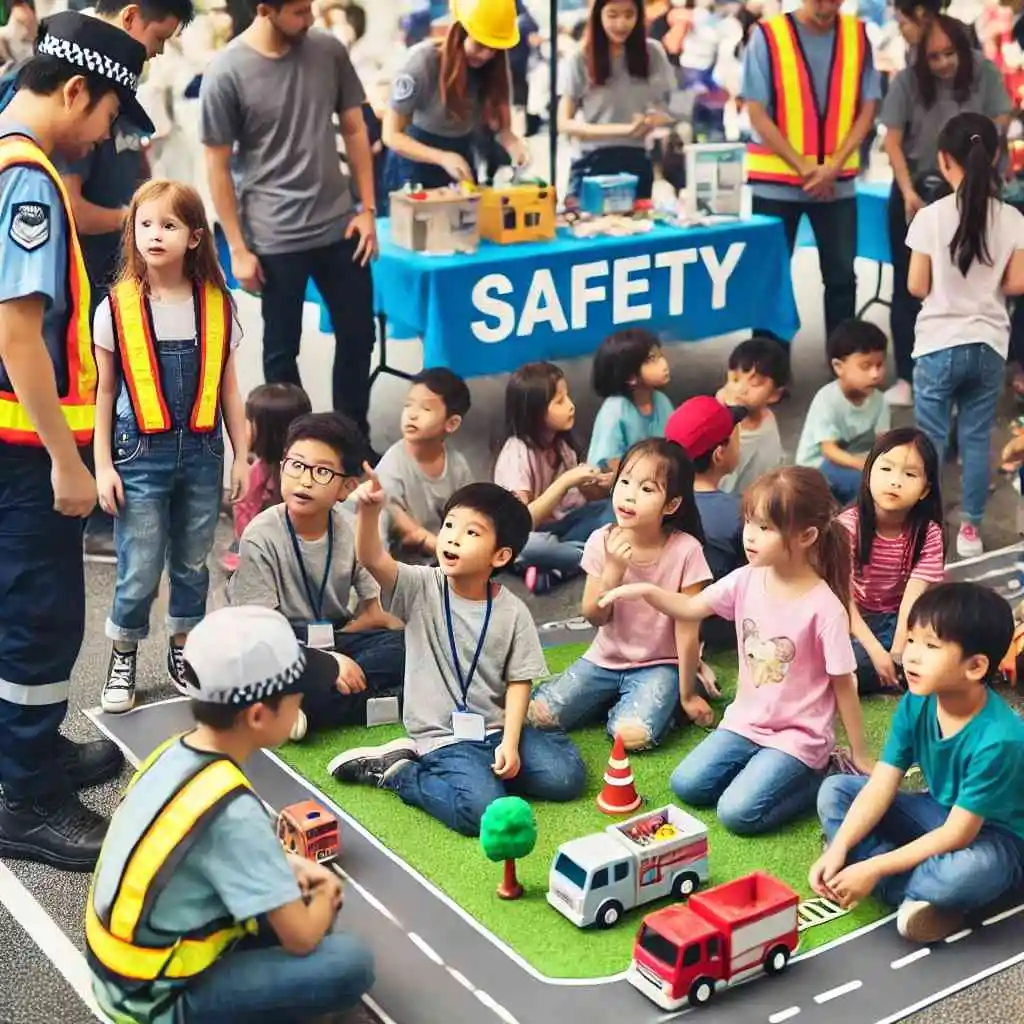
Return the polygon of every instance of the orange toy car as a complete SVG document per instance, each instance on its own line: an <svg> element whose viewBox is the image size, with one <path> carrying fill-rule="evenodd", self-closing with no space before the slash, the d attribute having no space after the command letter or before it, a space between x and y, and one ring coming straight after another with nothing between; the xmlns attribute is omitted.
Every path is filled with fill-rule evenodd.
<svg viewBox="0 0 1024 1024"><path fill-rule="evenodd" d="M280 812L277 825L277 837L286 851L316 862L324 862L332 859L340 853L340 842L339 827L336 818L315 801L307 800L286 807Z"/></svg>

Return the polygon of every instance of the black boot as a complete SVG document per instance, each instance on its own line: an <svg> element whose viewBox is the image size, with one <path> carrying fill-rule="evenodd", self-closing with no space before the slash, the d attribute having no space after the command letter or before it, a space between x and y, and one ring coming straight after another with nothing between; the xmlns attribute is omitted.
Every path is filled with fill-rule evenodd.
<svg viewBox="0 0 1024 1024"><path fill-rule="evenodd" d="M0 795L0 857L33 861L70 871L90 872L95 868L108 825L107 821L82 805L76 796L69 795L16 803Z"/></svg>
<svg viewBox="0 0 1024 1024"><path fill-rule="evenodd" d="M119 748L113 743L105 739L76 744L62 735L58 737L57 761L59 766L59 775L67 790L72 792L102 784L117 777L124 762L124 758Z"/></svg>

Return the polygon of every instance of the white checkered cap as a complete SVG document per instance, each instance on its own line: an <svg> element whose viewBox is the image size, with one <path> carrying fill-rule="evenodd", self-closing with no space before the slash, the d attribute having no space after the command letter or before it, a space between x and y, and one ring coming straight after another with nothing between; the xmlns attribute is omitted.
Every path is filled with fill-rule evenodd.
<svg viewBox="0 0 1024 1024"><path fill-rule="evenodd" d="M298 642L288 621L276 610L255 606L224 607L207 615L189 634L184 647L184 656L199 682L191 696L200 701L244 707L279 693L299 692L299 683L306 666L306 653Z"/></svg>
<svg viewBox="0 0 1024 1024"><path fill-rule="evenodd" d="M104 54L75 42L48 33L38 44L37 53L54 57L106 78L118 85L133 92L137 91L139 79L137 75L120 62Z"/></svg>

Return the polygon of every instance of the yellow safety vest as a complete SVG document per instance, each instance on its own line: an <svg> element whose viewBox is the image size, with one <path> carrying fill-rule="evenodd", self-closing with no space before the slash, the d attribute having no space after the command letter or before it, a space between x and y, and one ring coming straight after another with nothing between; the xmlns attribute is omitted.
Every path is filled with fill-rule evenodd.
<svg viewBox="0 0 1024 1024"><path fill-rule="evenodd" d="M124 986L160 980L186 981L209 969L240 937L257 932L257 921L215 921L165 945L142 945L136 935L168 881L172 870L201 836L205 825L229 802L252 791L249 782L237 766L227 758L216 758L199 767L193 776L185 779L152 820L144 824L121 869L112 902L107 906L97 906L92 888L87 903L85 928L90 964L96 973ZM180 738L176 736L153 752L130 783L129 790L167 748Z"/></svg>
<svg viewBox="0 0 1024 1024"><path fill-rule="evenodd" d="M828 109L820 111L811 73L801 46L792 14L782 14L760 23L768 49L773 97L770 113L779 129L796 151L821 165L834 154L851 129L861 107L861 85L868 44L864 25L857 17L840 15L837 20L827 94ZM788 162L764 144L751 141L747 146L747 175L749 181L801 186L803 179ZM839 176L840 180L855 177L861 165L858 147L845 162Z"/></svg>
<svg viewBox="0 0 1024 1024"><path fill-rule="evenodd" d="M161 384L149 299L134 280L121 280L110 290L110 306L119 348L121 367L140 431L146 435L171 430L172 423ZM199 385L189 424L193 432L210 432L215 428L220 404L220 388L229 349L232 315L229 295L214 284L207 283L195 291L197 314L197 334L201 357Z"/></svg>
<svg viewBox="0 0 1024 1024"><path fill-rule="evenodd" d="M69 197L60 176L46 154L30 139L20 134L0 137L0 172L16 166L30 167L44 172L51 180L61 199L67 224L67 260L68 320L61 362L53 368L59 389L59 402L66 422L79 446L91 444L95 421L96 367L93 355L90 324L91 300L90 284L76 228ZM12 391L0 390L0 441L15 445L42 446L42 442L27 412ZM59 387L66 370L67 390ZM15 244L5 235L0 244L9 245Z"/></svg>

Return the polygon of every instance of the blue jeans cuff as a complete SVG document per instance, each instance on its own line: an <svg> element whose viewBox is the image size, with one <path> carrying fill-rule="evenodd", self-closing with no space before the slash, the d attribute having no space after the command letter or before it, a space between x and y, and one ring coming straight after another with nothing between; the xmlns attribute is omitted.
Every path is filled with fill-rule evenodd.
<svg viewBox="0 0 1024 1024"><path fill-rule="evenodd" d="M109 640L121 642L138 642L147 638L149 634L149 625L137 628L129 628L118 625L108 618L105 625L105 634Z"/></svg>
<svg viewBox="0 0 1024 1024"><path fill-rule="evenodd" d="M168 616L166 619L166 627L169 635L173 636L177 634L188 633L202 621L203 615L198 616L182 617L174 617Z"/></svg>

